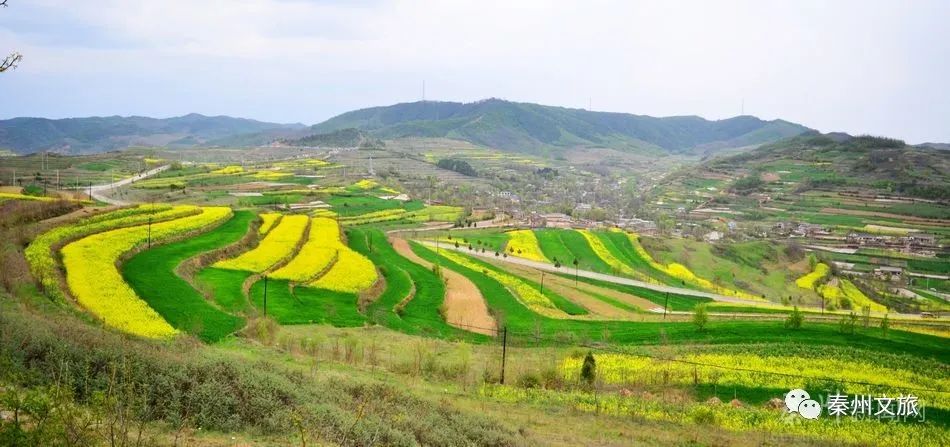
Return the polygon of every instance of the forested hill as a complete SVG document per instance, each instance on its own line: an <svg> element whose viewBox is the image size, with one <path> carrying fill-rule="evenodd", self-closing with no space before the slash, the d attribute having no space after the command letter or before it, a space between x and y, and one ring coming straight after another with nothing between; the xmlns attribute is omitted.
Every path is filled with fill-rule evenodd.
<svg viewBox="0 0 950 447"><path fill-rule="evenodd" d="M426 101L363 109L345 113L311 127L313 133L325 133L348 128L355 128L369 132L380 138L415 137L449 137L500 149L534 152L552 148L587 147L607 147L624 150L685 153L712 153L720 149L762 144L801 134L810 130L804 126L780 120L766 121L750 116L740 116L723 120L711 121L695 116L684 116L660 118L633 114L600 112L491 99L472 103L440 102Z"/></svg>
<svg viewBox="0 0 950 447"><path fill-rule="evenodd" d="M950 195L950 151L927 147L911 146L898 139L864 136L853 137L845 134L822 134L813 133L765 145L747 152L711 159L696 169L735 175L744 175L747 179L759 179L762 173L772 172L781 177L793 178L798 184L799 193L811 189L850 189L873 190L883 194L895 194L935 200L946 200ZM759 181L753 187L765 186Z"/></svg>
<svg viewBox="0 0 950 447"><path fill-rule="evenodd" d="M198 114L191 114L183 116L163 119L136 116L130 117L115 116L59 119L33 118L16 118L0 121L0 147L20 154L48 150L72 154L105 151L135 145L190 146L198 145L214 140L278 130L291 130L306 127L300 124L281 124L224 116L206 116Z"/></svg>

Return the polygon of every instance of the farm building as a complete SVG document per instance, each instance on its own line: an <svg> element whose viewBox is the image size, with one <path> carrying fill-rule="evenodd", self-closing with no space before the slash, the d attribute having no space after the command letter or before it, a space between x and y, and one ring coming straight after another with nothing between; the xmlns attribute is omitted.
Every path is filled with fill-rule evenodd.
<svg viewBox="0 0 950 447"><path fill-rule="evenodd" d="M903 269L899 267L894 267L885 266L874 269L874 276L880 279L895 281L899 281L902 277Z"/></svg>

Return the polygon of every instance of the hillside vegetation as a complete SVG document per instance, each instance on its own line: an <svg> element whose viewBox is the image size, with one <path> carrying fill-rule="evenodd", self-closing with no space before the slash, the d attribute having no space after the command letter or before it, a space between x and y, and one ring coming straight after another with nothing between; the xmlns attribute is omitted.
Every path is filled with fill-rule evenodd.
<svg viewBox="0 0 950 447"><path fill-rule="evenodd" d="M599 112L490 99L472 103L438 102L426 101L363 109L345 113L312 127L314 132L327 132L349 128L365 130L381 138L422 137L445 137L463 140L490 147L518 151L536 151L546 148L583 146L612 148L626 150L648 150L670 152L703 152L728 147L739 147L764 143L804 133L809 130L800 125L779 120L765 121L748 115L713 122L696 116L684 116L659 118L632 114Z"/></svg>
<svg viewBox="0 0 950 447"><path fill-rule="evenodd" d="M716 159L705 164L702 168L719 172L756 174L771 170L792 171L785 165L808 163L813 167L807 172L779 172L779 177L790 177L782 174L800 174L799 184L798 193L813 189L864 189L869 188L883 192L930 199L944 199L950 196L950 151L906 145L902 140L866 136L852 137L835 137L827 135L809 134L769 144L748 152ZM732 187L738 191L753 191L766 185L757 175L751 175L736 182Z"/></svg>

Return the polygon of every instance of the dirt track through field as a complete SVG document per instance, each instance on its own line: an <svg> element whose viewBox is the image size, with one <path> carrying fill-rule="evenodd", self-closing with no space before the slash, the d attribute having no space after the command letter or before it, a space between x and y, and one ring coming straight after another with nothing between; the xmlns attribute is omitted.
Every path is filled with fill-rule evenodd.
<svg viewBox="0 0 950 447"><path fill-rule="evenodd" d="M591 293L615 299L625 304L642 309L646 311L659 306L645 299L613 290L583 283L574 284L574 280L548 273L545 277L545 288L549 288L564 297L588 309L592 315L581 317L574 317L574 319L600 319L604 318L613 319L640 319L642 315L620 308L589 295ZM527 267L511 264L491 263L521 277L536 281L540 274L538 270Z"/></svg>
<svg viewBox="0 0 950 447"><path fill-rule="evenodd" d="M483 297L475 284L463 275L443 267L442 273L446 281L446 294L444 304L446 309L445 316L447 323L461 329L493 336L497 327L495 320L490 314ZM407 241L400 238L391 238L392 245L397 252L411 261L431 270L432 264L416 255L411 249Z"/></svg>

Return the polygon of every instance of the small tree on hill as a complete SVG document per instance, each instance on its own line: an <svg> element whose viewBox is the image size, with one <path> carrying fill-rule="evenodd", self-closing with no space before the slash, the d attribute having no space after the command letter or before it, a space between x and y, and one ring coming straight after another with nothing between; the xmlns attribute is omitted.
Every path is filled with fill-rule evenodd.
<svg viewBox="0 0 950 447"><path fill-rule="evenodd" d="M699 331L704 331L708 322L708 315L707 310L705 304L700 304L695 307L693 316L692 321Z"/></svg>
<svg viewBox="0 0 950 447"><path fill-rule="evenodd" d="M588 351L587 355L585 356L581 371L581 379L588 385L592 385L596 379L596 362L592 352Z"/></svg>
<svg viewBox="0 0 950 447"><path fill-rule="evenodd" d="M800 329L802 325L803 321L803 315L796 305L794 306L792 312L788 316L785 321L785 327L791 329Z"/></svg>

